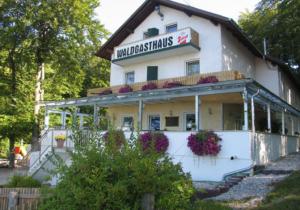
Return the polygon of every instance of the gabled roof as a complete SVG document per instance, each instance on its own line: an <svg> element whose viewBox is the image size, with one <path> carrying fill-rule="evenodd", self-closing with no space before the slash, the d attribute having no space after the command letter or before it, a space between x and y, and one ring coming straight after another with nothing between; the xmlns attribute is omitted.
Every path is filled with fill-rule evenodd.
<svg viewBox="0 0 300 210"><path fill-rule="evenodd" d="M263 57L263 55L246 36L239 27L232 19L219 15L196 8L179 3L168 0L146 0L129 18L106 42L99 50L96 54L98 56L110 60L114 47L120 45L124 39L132 33L154 10L156 5L161 5L181 11L185 13L189 16L196 16L204 18L209 20L216 24L222 24L236 36L253 54L259 57Z"/></svg>

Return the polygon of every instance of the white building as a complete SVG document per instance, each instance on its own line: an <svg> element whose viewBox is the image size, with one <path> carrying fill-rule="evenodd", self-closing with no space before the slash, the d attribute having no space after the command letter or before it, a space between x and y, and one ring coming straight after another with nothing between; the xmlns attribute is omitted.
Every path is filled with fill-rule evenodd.
<svg viewBox="0 0 300 210"><path fill-rule="evenodd" d="M147 0L135 12L97 52L97 56L111 61L110 88L98 88L89 90L87 98L62 101L44 102L47 109L75 106L93 105L95 109L94 117L97 124L99 118L96 107L107 107L107 113L105 117L117 128L123 129L128 137L126 130L138 129L142 131L159 130L169 138L168 154L173 158L174 162L181 162L184 170L190 172L194 181L221 181L228 176L241 172L252 170L253 166L266 164L299 149L300 117L300 101L299 86L284 63L261 53L249 40L233 20L219 15L167 0ZM187 146L187 136L199 130L214 130L222 139L220 152L216 157L194 155ZM33 157L31 163L31 174L42 174L40 166L48 161L44 154L50 154L55 144L53 137L56 133L69 132L65 128L61 130L49 129L47 125L42 139L41 152ZM44 160L36 162L36 157ZM146 88L147 84L155 89ZM45 121L48 122L48 114Z"/></svg>

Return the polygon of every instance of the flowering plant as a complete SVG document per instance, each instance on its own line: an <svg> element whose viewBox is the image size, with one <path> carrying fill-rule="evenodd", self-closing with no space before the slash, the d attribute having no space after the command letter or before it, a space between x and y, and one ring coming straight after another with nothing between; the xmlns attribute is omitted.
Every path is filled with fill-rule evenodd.
<svg viewBox="0 0 300 210"><path fill-rule="evenodd" d="M133 89L128 85L126 85L124 86L119 89L119 93L128 93L133 91Z"/></svg>
<svg viewBox="0 0 300 210"><path fill-rule="evenodd" d="M183 86L183 84L181 82L177 81L170 82L166 81L163 86L163 88L171 88Z"/></svg>
<svg viewBox="0 0 300 210"><path fill-rule="evenodd" d="M106 89L100 93L98 94L101 95L107 95L112 94L112 90L110 89Z"/></svg>
<svg viewBox="0 0 300 210"><path fill-rule="evenodd" d="M55 138L56 141L65 141L66 140L66 136L63 134L58 134L60 135L56 135Z"/></svg>
<svg viewBox="0 0 300 210"><path fill-rule="evenodd" d="M169 145L169 141L167 137L163 133L155 132L147 132L143 134L142 133L139 137L139 140L142 146L143 151L148 151L151 147L155 149L155 151L159 153L165 153Z"/></svg>
<svg viewBox="0 0 300 210"><path fill-rule="evenodd" d="M148 83L142 86L142 90L144 91L149 90L157 89L158 87L155 83L151 82L149 83Z"/></svg>
<svg viewBox="0 0 300 210"><path fill-rule="evenodd" d="M218 78L215 76L209 76L207 77L201 77L197 83L197 84L201 84L214 83L219 82Z"/></svg>
<svg viewBox="0 0 300 210"><path fill-rule="evenodd" d="M191 134L188 138L188 146L192 151L195 155L203 156L206 155L216 156L221 150L221 145L219 145L219 143L221 140L221 139L217 134L212 131L199 131L199 132L195 134Z"/></svg>
<svg viewBox="0 0 300 210"><path fill-rule="evenodd" d="M119 148L123 145L124 145L126 140L125 137L125 136L122 130L115 130L111 131L107 131L103 136L103 137L105 144L107 144L116 143L113 145L116 145L118 149Z"/></svg>

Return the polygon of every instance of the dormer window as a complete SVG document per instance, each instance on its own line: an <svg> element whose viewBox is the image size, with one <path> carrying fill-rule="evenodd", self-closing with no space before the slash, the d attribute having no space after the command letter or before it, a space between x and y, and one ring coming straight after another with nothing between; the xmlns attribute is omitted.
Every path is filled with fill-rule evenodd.
<svg viewBox="0 0 300 210"><path fill-rule="evenodd" d="M177 31L177 24L169 24L171 25L167 25L166 28L166 33L172 33Z"/></svg>

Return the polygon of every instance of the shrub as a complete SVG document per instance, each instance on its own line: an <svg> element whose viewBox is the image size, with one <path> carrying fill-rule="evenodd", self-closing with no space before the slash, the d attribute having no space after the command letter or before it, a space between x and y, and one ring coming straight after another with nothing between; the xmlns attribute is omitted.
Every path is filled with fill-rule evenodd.
<svg viewBox="0 0 300 210"><path fill-rule="evenodd" d="M191 134L188 138L188 146L192 151L195 155L203 156L206 155L216 156L221 150L221 145L219 145L219 141L221 141L221 138L216 134L212 131L199 131L199 132L195 134Z"/></svg>
<svg viewBox="0 0 300 210"><path fill-rule="evenodd" d="M199 81L198 80L197 84L201 84L214 83L219 82L219 81L216 76L209 76L205 77L201 77Z"/></svg>
<svg viewBox="0 0 300 210"><path fill-rule="evenodd" d="M173 88L183 86L183 84L181 82L177 81L170 82L166 81L163 86L163 88Z"/></svg>
<svg viewBox="0 0 300 210"><path fill-rule="evenodd" d="M89 209L95 209L136 210L141 209L141 200L144 195L149 193L155 195L155 209L173 210L174 209L190 209L190 200L193 194L194 190L190 176L184 173L179 164L173 164L171 160L166 156L160 154L148 152L146 156L136 138L131 142L127 143L119 150L114 150L109 147L88 146L80 148L78 152L72 154L72 163L70 167L65 166L60 169L61 179L57 186L47 194L40 207L41 210L61 210L70 209L74 210Z"/></svg>
<svg viewBox="0 0 300 210"><path fill-rule="evenodd" d="M41 187L41 183L38 181L34 179L30 176L22 176L16 175L11 177L6 187L11 188L17 188L22 187L27 188L36 188Z"/></svg>
<svg viewBox="0 0 300 210"><path fill-rule="evenodd" d="M151 82L149 83L148 83L142 86L142 90L144 91L149 90L157 89L158 87L155 83Z"/></svg>
<svg viewBox="0 0 300 210"><path fill-rule="evenodd" d="M133 91L133 89L128 85L126 85L124 86L119 89L119 93L128 93Z"/></svg>
<svg viewBox="0 0 300 210"><path fill-rule="evenodd" d="M139 140L142 146L143 151L147 151L151 149L151 148L155 149L155 151L159 153L165 153L169 145L169 141L167 137L162 133L156 132L147 132L143 134L142 133L139 137Z"/></svg>
<svg viewBox="0 0 300 210"><path fill-rule="evenodd" d="M110 89L106 89L98 94L101 96L104 95L108 95L112 94L112 90Z"/></svg>

